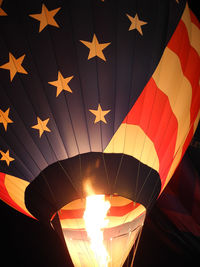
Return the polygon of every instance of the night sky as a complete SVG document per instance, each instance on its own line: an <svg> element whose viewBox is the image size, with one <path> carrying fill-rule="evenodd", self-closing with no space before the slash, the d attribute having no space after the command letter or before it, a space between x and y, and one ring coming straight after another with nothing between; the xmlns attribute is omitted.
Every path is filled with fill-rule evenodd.
<svg viewBox="0 0 200 267"><path fill-rule="evenodd" d="M40 267L44 266L53 267L68 267L72 266L67 252L57 234L50 228L37 221L31 219L8 207L2 201L0 206L1 218L1 258L2 266L13 266L28 267L35 266ZM155 205L145 223L135 259L134 267L157 266L192 266L198 259L199 255L198 251L189 251L186 244L177 236L162 230L158 225L162 223L163 229L171 224L158 209ZM131 257L128 262L123 266L130 266Z"/></svg>

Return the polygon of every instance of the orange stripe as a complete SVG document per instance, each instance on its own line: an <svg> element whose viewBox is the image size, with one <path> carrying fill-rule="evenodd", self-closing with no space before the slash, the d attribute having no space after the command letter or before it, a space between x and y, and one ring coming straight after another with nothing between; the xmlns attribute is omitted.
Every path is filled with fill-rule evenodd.
<svg viewBox="0 0 200 267"><path fill-rule="evenodd" d="M200 58L198 54L194 48L190 45L187 29L185 25L181 20L178 26L175 33L174 38L171 39L168 45L169 48L175 53L176 53L179 58L184 76L189 80L192 87L192 91L191 112L191 121L193 121L197 114L200 101L199 79L200 75ZM196 108L194 108L194 102L199 102L197 103L196 104ZM197 96L198 100L195 100Z"/></svg>
<svg viewBox="0 0 200 267"><path fill-rule="evenodd" d="M15 205L15 204L10 197L5 186L4 181L5 183L5 178L6 174L0 172L0 198L5 202L11 206Z"/></svg>
<svg viewBox="0 0 200 267"><path fill-rule="evenodd" d="M162 92L157 86L153 78L151 78L142 93L133 107L127 116L124 121L129 124L137 124L143 129L147 136L151 139L154 144L160 163L159 173L163 185L165 176L173 158L175 145L176 141L177 131L177 120L171 108L167 95Z"/></svg>
<svg viewBox="0 0 200 267"><path fill-rule="evenodd" d="M122 153L133 157L137 159L144 164L152 168L158 172L159 170L159 161L157 153L153 142L141 127L137 125L133 124L122 123L116 132L108 145L104 151L104 153Z"/></svg>
<svg viewBox="0 0 200 267"><path fill-rule="evenodd" d="M13 200L10 196L6 188L5 183L6 174L0 172L0 199L1 199L10 206L22 213L30 217L34 218L31 214L27 212L18 205L17 204L17 203L13 201Z"/></svg>

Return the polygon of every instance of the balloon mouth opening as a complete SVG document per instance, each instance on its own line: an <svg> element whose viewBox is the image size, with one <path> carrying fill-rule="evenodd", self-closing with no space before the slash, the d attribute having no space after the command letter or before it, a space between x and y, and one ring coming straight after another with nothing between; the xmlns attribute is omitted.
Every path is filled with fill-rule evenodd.
<svg viewBox="0 0 200 267"><path fill-rule="evenodd" d="M108 223L103 226L104 232L107 229L122 225L123 224L129 223L142 215L146 216L146 208L141 204L119 195L116 193L112 195L96 194L74 200L62 207L58 212L59 220L60 218L62 228L74 231L78 230L85 231L86 227L85 219L84 219L87 206L88 199L91 198L92 204L91 212L93 216L98 216L98 212L100 212L100 208L98 204L100 198L103 202L109 205L104 217ZM98 198L96 202L94 199L94 197Z"/></svg>
<svg viewBox="0 0 200 267"><path fill-rule="evenodd" d="M144 206L129 199L123 197L116 194L112 195L93 194L85 198L72 201L63 207L58 213L64 238L74 266L91 266L91 261L96 266L108 267L111 266L123 266L119 264L124 262L143 227L146 214L146 210ZM105 210L103 219L103 223L100 227L100 233L90 233L96 230L96 227L100 220L97 214L101 213L99 205L99 202L103 203ZM90 199L91 211L88 224L86 217L88 199ZM92 243L92 234L94 234L94 240L95 244ZM81 261L86 265L80 265L79 262L81 257ZM104 254L104 261L102 258L102 254ZM96 226L93 229L92 223ZM101 238L102 243L98 242Z"/></svg>
<svg viewBox="0 0 200 267"><path fill-rule="evenodd" d="M133 203L140 203L149 210L150 204L152 205L155 201L160 191L160 177L157 172L144 164L143 164L133 157L123 154L105 154L101 152L90 152L57 162L56 162L44 169L27 187L25 193L25 200L26 206L30 213L38 219L44 222L49 222L54 214L67 204L74 200L83 198L91 194L105 194L107 196L114 196L115 192L124 197L133 201ZM89 192L87 186L89 182L92 186L94 192ZM138 177L138 163L140 167L140 174ZM80 170L80 156L81 158L81 173ZM123 155L123 162L121 160ZM104 168L106 164L107 169Z"/></svg>
<svg viewBox="0 0 200 267"><path fill-rule="evenodd" d="M131 212L137 210L138 206L143 207L142 205L131 200L125 197L120 196L118 193L110 194L101 194L95 192L99 192L92 183L89 177L83 181L83 190L85 193L85 197L82 201L84 212L83 216L85 224L85 228L87 229L87 220L91 221L93 216L93 224L99 224L99 220L102 218L106 219L104 223L102 223L101 228L109 228L114 226L109 224L109 223L113 221L112 217L115 216L119 217L130 216L131 218ZM142 208L142 214L145 209ZM73 202L70 202L71 203L73 207ZM124 222L125 223L127 217Z"/></svg>

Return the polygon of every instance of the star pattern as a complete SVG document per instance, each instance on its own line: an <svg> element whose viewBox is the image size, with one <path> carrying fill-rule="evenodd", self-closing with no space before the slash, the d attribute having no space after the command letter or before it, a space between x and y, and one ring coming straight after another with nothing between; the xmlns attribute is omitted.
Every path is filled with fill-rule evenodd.
<svg viewBox="0 0 200 267"><path fill-rule="evenodd" d="M56 97L58 97L60 93L64 90L69 92L72 93L72 91L68 84L74 76L72 76L64 78L60 71L58 71L58 79L56 81L48 82L50 84L58 88L57 89Z"/></svg>
<svg viewBox="0 0 200 267"><path fill-rule="evenodd" d="M29 16L39 21L40 22L39 31L40 33L46 26L50 25L59 28L59 26L54 17L60 9L61 8L57 8L50 11L50 9L49 11L45 5L46 4L42 4L42 9L41 13L37 14L30 14Z"/></svg>
<svg viewBox="0 0 200 267"><path fill-rule="evenodd" d="M6 161L7 165L8 167L10 163L10 162L16 160L14 158L10 157L9 152L9 150L6 151L6 153L0 150L0 152L2 156L0 160L2 161Z"/></svg>
<svg viewBox="0 0 200 267"><path fill-rule="evenodd" d="M41 9L41 13L33 14L29 14L28 16L38 21L39 23L39 32L42 32L48 25L53 27L60 28L60 27L55 18L56 14L60 11L61 7L56 8L51 10L48 9L45 4L42 4ZM80 40L78 41L89 49L88 55L87 59L89 60L95 57L97 57L106 62L106 58L104 54L104 51L112 42L100 43L96 35L97 34L93 34L91 41ZM26 55L24 54L18 58L15 58L13 54L9 51L9 61L6 63L0 66L1 69L9 70L10 74L11 83L17 73L28 74L26 70L22 65L23 62ZM56 98L64 91L71 93L73 92L70 86L70 82L75 76L63 77L61 71L58 72L57 80L49 81L48 84L56 87ZM137 30L142 36L143 34L142 27L149 23L140 19L137 13L133 17L128 14L126 14L131 23L128 31ZM107 124L106 115L112 110L103 110L100 104L97 103L98 105L97 109L89 109L89 112L94 115L94 124L102 121L103 123ZM37 117L37 124L30 127L39 131L39 137L41 138L44 132L51 132L47 125L50 119L50 118L43 120ZM0 122L3 126L5 131L7 131L8 125L13 122L9 117L10 107L5 112L0 109ZM3 158L7 158L7 165L9 165L8 161L15 160L9 156L9 150L5 153L0 150L3 159L0 160L6 160ZM0 16L5 16L7 15L1 7L3 0L0 0ZM179 3L179 0L174 0L178 3ZM103 2L105 0L100 0ZM35 21L31 19L31 21Z"/></svg>
<svg viewBox="0 0 200 267"><path fill-rule="evenodd" d="M25 54L18 58L16 58L11 54L13 53L9 53L9 61L6 63L0 66L0 68L9 70L10 72L10 80L12 81L15 76L17 72L25 74L28 74L26 70L22 67L23 59L24 61Z"/></svg>
<svg viewBox="0 0 200 267"><path fill-rule="evenodd" d="M13 122L9 117L10 108L8 108L5 112L0 109L0 123L2 123L4 127L5 131L7 131L7 127L8 123L13 123Z"/></svg>
<svg viewBox="0 0 200 267"><path fill-rule="evenodd" d="M103 53L103 50L112 43L108 42L110 43L102 43L100 44L95 34L93 36L92 42L85 41L81 40L79 41L81 42L86 46L88 47L90 51L89 50L88 60L96 56L102 59L102 60L106 61L106 59Z"/></svg>
<svg viewBox="0 0 200 267"><path fill-rule="evenodd" d="M48 121L49 123L49 118L45 119L47 120L41 120L38 116L37 118L37 122L39 122L35 125L31 127L31 128L39 130L39 135L40 139L41 137L44 132L44 131L51 132L51 131L47 126Z"/></svg>
<svg viewBox="0 0 200 267"><path fill-rule="evenodd" d="M94 124L95 124L100 121L104 121L102 122L107 123L106 118L105 120L105 116L111 111L109 110L102 110L101 106L99 103L98 106L97 110L95 110L89 109L90 112L95 115L95 119Z"/></svg>
<svg viewBox="0 0 200 267"><path fill-rule="evenodd" d="M135 17L129 16L131 15L126 14L129 19L131 22L131 24L129 28L129 31L136 29L141 35L143 35L142 28L142 26L147 24L147 22L140 20L137 14L136 13Z"/></svg>

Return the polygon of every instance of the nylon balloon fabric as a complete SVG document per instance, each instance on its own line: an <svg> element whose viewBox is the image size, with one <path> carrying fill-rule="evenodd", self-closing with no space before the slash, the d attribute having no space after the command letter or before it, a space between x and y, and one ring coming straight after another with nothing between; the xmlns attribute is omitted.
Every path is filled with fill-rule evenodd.
<svg viewBox="0 0 200 267"><path fill-rule="evenodd" d="M111 194L116 193L142 204L149 209L167 184L181 159L195 131L199 120L200 96L199 83L200 71L199 46L200 34L199 23L185 1L119 1L102 1L98 0L84 1L23 1L17 2L3 0L0 9L1 38L0 45L0 198L18 210L30 216L48 219L59 209L68 202L84 196L82 185L87 178L91 179L98 193Z"/></svg>

